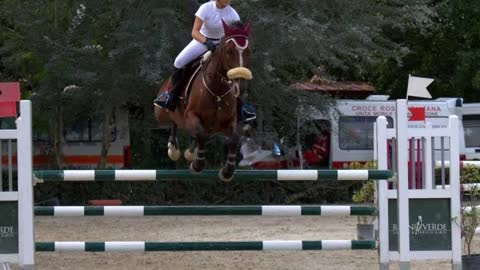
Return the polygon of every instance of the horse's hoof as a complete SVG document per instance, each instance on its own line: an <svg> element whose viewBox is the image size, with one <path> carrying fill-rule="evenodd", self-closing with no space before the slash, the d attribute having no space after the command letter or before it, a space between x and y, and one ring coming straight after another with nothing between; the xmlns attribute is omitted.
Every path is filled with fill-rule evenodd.
<svg viewBox="0 0 480 270"><path fill-rule="evenodd" d="M202 170L203 169L197 170L194 166L194 162L191 162L190 165L190 170L192 174L200 174Z"/></svg>
<svg viewBox="0 0 480 270"><path fill-rule="evenodd" d="M219 172L218 177L219 175L220 180L224 182L230 182L233 178L234 174L232 173L233 174L229 177L224 176L223 171L224 169L222 168Z"/></svg>
<svg viewBox="0 0 480 270"><path fill-rule="evenodd" d="M181 155L179 150L175 148L169 148L168 150L168 154L169 158L173 161L177 161L180 157L180 155Z"/></svg>
<svg viewBox="0 0 480 270"><path fill-rule="evenodd" d="M197 149L196 147L193 153L190 150L190 149L185 150L184 154L184 158L188 161L194 161L196 159L197 155Z"/></svg>

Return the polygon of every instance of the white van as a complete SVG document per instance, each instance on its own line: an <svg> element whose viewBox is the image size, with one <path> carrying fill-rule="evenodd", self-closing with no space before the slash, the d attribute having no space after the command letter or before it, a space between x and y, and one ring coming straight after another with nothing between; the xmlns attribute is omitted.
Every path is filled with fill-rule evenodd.
<svg viewBox="0 0 480 270"><path fill-rule="evenodd" d="M302 166L337 168L335 169L348 168L353 161L362 163L373 160L374 134L374 123L378 116L386 116L389 127L394 127L396 123L396 100L388 100L389 96L379 95L373 95L364 100L337 100L336 105L337 112L327 116L315 112L312 116L315 125L320 128L324 136L317 136L317 134L304 134L300 131L300 137L303 142L302 153L305 162ZM460 122L460 159L464 161L466 152L462 118L463 100L459 98L440 98L433 100L408 101L409 108L416 107L424 108L426 121L409 122L409 127L424 126L424 122L430 122L433 127L447 127L449 115L458 115ZM245 164L258 169L275 169L296 167L300 166L297 154L293 160L277 160L271 155L271 151L250 151L243 150L242 155L250 157ZM477 122L469 124L470 130L465 130L474 134L480 133L480 105L478 108ZM480 139L478 135L472 135L469 142L469 146L475 145L479 148L475 151L469 148L469 152L475 152L480 156ZM435 149L442 149L442 140L435 140L434 145ZM448 141L443 141L443 148L448 152ZM439 155L435 160L442 160ZM324 152L328 153L326 158Z"/></svg>
<svg viewBox="0 0 480 270"><path fill-rule="evenodd" d="M463 121L465 144L465 154L467 160L480 160L480 103L467 103L463 105L462 110Z"/></svg>
<svg viewBox="0 0 480 270"><path fill-rule="evenodd" d="M394 100L388 100L388 96L374 95L364 100L338 100L336 106L340 114L329 119L319 114L313 116L316 121L328 121L330 139L330 154L328 160L328 164L330 168L347 168L351 162L365 162L374 159L373 155L374 133L373 126L378 116L385 116L391 128L396 125L396 106ZM431 122L434 127L446 127L448 123L448 116L457 114L462 121L462 110L463 100L460 98L441 98L433 100L408 101L409 107L425 107L426 121ZM463 128L461 127L460 133L461 143L460 147L461 151L461 159L464 159L465 143L463 139ZM439 141L434 146L440 148ZM480 132L480 121L478 121L478 128ZM419 122L410 122L415 126ZM480 138L476 140L480 143ZM449 142L445 142L446 147Z"/></svg>

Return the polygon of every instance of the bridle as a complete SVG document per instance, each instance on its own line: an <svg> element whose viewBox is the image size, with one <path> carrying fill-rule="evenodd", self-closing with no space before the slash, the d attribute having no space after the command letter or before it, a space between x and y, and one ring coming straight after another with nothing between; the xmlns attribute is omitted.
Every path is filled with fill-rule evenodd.
<svg viewBox="0 0 480 270"><path fill-rule="evenodd" d="M233 81L229 78L220 73L222 83L228 83L229 89L222 94L218 95L214 93L208 85L205 79L207 75L206 71L209 63L212 61L213 55L206 61L202 63L202 81L204 86L209 94L213 96L217 105L217 110L221 110L221 102L224 97L230 94L233 94L235 98L240 97L240 87L238 83ZM244 35L232 35L227 37L224 42L219 43L223 46L229 42L233 42L235 45L235 47L239 54L239 58L240 67L243 67L243 51L247 48L249 44L248 40L248 36ZM235 38L245 38L245 43L242 47Z"/></svg>

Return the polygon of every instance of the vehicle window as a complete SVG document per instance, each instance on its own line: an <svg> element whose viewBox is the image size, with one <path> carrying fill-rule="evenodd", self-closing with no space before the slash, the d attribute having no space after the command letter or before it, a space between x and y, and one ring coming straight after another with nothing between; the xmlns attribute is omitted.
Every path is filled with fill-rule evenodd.
<svg viewBox="0 0 480 270"><path fill-rule="evenodd" d="M339 144L340 149L345 150L372 150L374 142L374 123L378 116L341 116L339 120ZM387 116L388 128L393 128L393 119Z"/></svg>
<svg viewBox="0 0 480 270"><path fill-rule="evenodd" d="M100 142L102 139L103 119L103 115L100 114L92 118L78 121L69 127L65 128L65 137L66 141L71 142ZM116 134L115 115L112 115L112 118L110 122L111 137L110 140L112 142L116 140Z"/></svg>
<svg viewBox="0 0 480 270"><path fill-rule="evenodd" d="M468 147L480 147L480 115L467 115L463 116L463 124L465 140L465 146Z"/></svg>
<svg viewBox="0 0 480 270"><path fill-rule="evenodd" d="M66 128L66 132L65 139L68 141L89 141L89 120L82 120L84 121L79 121L70 126L70 127Z"/></svg>

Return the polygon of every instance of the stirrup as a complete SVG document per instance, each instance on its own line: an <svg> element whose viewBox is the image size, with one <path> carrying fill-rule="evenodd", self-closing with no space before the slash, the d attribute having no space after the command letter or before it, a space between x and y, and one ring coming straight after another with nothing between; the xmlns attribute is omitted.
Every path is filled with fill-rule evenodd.
<svg viewBox="0 0 480 270"><path fill-rule="evenodd" d="M163 108L168 109L170 104L169 104L172 98L172 94L171 96L170 92L163 92L165 93L161 93L158 97L154 99L154 105Z"/></svg>
<svg viewBox="0 0 480 270"><path fill-rule="evenodd" d="M272 149L272 153L274 157L278 157L282 156L283 153L282 152L280 145L275 142L274 141Z"/></svg>
<svg viewBox="0 0 480 270"><path fill-rule="evenodd" d="M244 122L248 122L253 120L256 119L256 114L255 109L253 105L248 103L244 103L241 108L241 120Z"/></svg>

